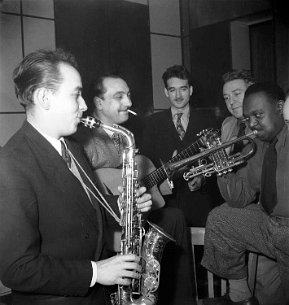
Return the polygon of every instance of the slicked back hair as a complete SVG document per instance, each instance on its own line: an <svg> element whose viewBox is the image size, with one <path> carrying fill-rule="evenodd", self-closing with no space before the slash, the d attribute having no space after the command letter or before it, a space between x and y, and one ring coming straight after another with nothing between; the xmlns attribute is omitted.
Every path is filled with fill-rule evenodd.
<svg viewBox="0 0 289 305"><path fill-rule="evenodd" d="M104 86L104 80L108 78L118 79L122 79L124 78L119 75L113 74L107 74L95 79L97 80L93 82L91 89L92 93L92 97L98 97L102 99L103 99L104 94L106 93L106 89Z"/></svg>
<svg viewBox="0 0 289 305"><path fill-rule="evenodd" d="M189 85L192 86L191 74L189 72L184 66L179 65L175 65L168 68L167 69L163 74L162 77L164 84L165 88L167 88L167 83L168 79L173 78L173 77L185 80L188 80Z"/></svg>
<svg viewBox="0 0 289 305"><path fill-rule="evenodd" d="M36 89L41 88L45 88L53 90L57 90L62 80L59 70L59 65L62 63L67 64L77 69L77 62L72 54L61 49L51 50L41 49L28 54L15 69L13 73L13 79L15 86L15 92L17 97L25 109L33 104L33 95Z"/></svg>

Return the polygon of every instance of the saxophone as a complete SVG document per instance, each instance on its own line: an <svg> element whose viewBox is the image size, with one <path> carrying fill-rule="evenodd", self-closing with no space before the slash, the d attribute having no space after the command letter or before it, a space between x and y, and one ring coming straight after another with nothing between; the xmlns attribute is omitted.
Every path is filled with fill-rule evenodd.
<svg viewBox="0 0 289 305"><path fill-rule="evenodd" d="M118 133L126 140L126 147L123 153L123 162L122 177L123 191L120 203L120 225L122 229L120 255L130 254L134 254L140 257L142 269L140 279L132 281L131 285L127 286L119 285L117 292L111 294L111 305L156 305L158 297L158 291L160 280L160 263L165 245L170 241L175 241L172 237L156 225L146 220L148 229L146 234L144 227L145 223L140 212L137 208L136 199L136 191L138 187L138 172L135 157L137 150L135 147L135 143L133 134L125 128L117 125L111 126L105 125L91 116L81 120L82 123L90 128L99 127Z"/></svg>

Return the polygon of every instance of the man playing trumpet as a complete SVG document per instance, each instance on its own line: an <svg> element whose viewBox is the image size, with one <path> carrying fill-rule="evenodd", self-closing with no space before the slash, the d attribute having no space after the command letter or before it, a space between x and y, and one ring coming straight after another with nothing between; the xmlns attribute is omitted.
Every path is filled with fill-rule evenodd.
<svg viewBox="0 0 289 305"><path fill-rule="evenodd" d="M289 135L282 116L282 108L284 100L284 93L277 85L269 83L256 83L246 90L243 106L243 114L249 128L257 131L257 152L248 162L246 166L236 173L231 173L221 179L231 183L233 179L237 186L229 201L225 204L214 209L209 215L206 226L205 247L202 263L207 269L221 277L229 279L229 294L222 298L208 299L204 301L204 305L221 304L227 304L250 305L259 304L257 299L253 297L247 282L247 267L245 261L245 255L246 251L261 253L269 257L277 260L282 286L282 295L278 301L279 305L288 303L289 299L288 288L289 281L288 272L288 256L289 252L288 243L289 234L288 207L288 168L289 164L288 153L288 139ZM250 204L258 198L261 204Z"/></svg>

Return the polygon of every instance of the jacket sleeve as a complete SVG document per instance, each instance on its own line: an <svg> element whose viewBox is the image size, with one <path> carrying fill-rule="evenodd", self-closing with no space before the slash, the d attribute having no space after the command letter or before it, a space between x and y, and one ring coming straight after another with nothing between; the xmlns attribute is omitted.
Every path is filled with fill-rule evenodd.
<svg viewBox="0 0 289 305"><path fill-rule="evenodd" d="M226 175L217 178L217 181L221 195L230 206L235 207L244 207L251 203L256 199L257 195L256 190L249 185L246 175L245 170L241 169L236 173L230 173Z"/></svg>
<svg viewBox="0 0 289 305"><path fill-rule="evenodd" d="M263 160L265 149L264 143L260 141L255 141L257 149L255 155L253 156L235 172L230 173L226 175L220 177L219 176L217 180L220 191L223 197L228 203L229 205L237 207L243 207L256 201L260 193L261 181L261 172Z"/></svg>

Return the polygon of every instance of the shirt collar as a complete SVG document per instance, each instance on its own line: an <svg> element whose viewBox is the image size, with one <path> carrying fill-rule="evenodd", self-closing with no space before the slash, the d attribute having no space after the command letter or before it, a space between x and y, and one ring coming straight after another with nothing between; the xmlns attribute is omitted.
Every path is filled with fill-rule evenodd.
<svg viewBox="0 0 289 305"><path fill-rule="evenodd" d="M188 103L185 107L186 108L179 109L172 106L171 107L172 118L174 119L176 114L181 113L183 113L183 116L187 118L189 118L190 112L190 107Z"/></svg>
<svg viewBox="0 0 289 305"><path fill-rule="evenodd" d="M66 144L63 137L59 139L59 140L48 135L44 133L36 127L33 123L29 122L47 141L57 150L57 151L61 156L61 141L60 143L61 139L64 143L66 146Z"/></svg>

